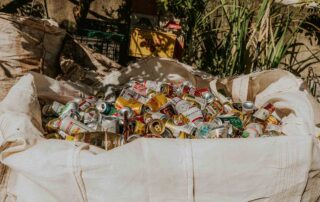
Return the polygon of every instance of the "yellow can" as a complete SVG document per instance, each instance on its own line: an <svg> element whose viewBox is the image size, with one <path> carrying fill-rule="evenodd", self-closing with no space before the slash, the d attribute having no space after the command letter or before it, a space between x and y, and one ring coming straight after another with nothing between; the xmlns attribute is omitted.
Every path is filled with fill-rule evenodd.
<svg viewBox="0 0 320 202"><path fill-rule="evenodd" d="M132 99L130 99L128 100L120 96L119 96L116 101L115 104L116 109L120 110L120 109L124 107L128 107L132 109L135 113L135 114L140 115L143 111L143 109L144 105L136 100Z"/></svg>
<svg viewBox="0 0 320 202"><path fill-rule="evenodd" d="M142 135L146 133L146 125L143 123L139 121L136 121L135 123L134 134L137 134Z"/></svg>
<svg viewBox="0 0 320 202"><path fill-rule="evenodd" d="M280 124L280 122L275 116L271 115L267 118L267 121L266 119L267 124L271 124L278 125Z"/></svg>
<svg viewBox="0 0 320 202"><path fill-rule="evenodd" d="M168 101L165 95L161 93L158 93L147 102L146 105L147 106L149 107L151 111L155 112L157 111L167 103Z"/></svg>
<svg viewBox="0 0 320 202"><path fill-rule="evenodd" d="M158 119L155 119L151 121L147 124L148 129L152 134L161 135L165 130L165 125L162 120Z"/></svg>

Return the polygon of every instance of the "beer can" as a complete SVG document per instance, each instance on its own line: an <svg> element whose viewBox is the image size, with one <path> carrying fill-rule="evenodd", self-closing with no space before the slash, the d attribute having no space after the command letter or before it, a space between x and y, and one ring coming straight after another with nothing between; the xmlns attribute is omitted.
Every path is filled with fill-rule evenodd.
<svg viewBox="0 0 320 202"><path fill-rule="evenodd" d="M129 84L133 90L134 91L139 94L143 96L147 96L147 89L145 85L143 84L145 83L136 82L138 81L134 81Z"/></svg>
<svg viewBox="0 0 320 202"><path fill-rule="evenodd" d="M187 110L182 112L181 114L185 116L189 121L195 124L198 122L203 121L204 119L202 112L199 108L195 107L192 107L188 109Z"/></svg>
<svg viewBox="0 0 320 202"><path fill-rule="evenodd" d="M46 129L49 133L53 133L57 132L58 128L59 129L61 122L62 121L58 118L57 118L50 120L46 125Z"/></svg>
<svg viewBox="0 0 320 202"><path fill-rule="evenodd" d="M66 117L70 117L76 120L80 121L82 117L81 116L79 112L73 109L69 109L71 110L65 111L59 116L60 119L64 119Z"/></svg>
<svg viewBox="0 0 320 202"><path fill-rule="evenodd" d="M264 121L275 111L275 109L274 105L270 103L266 103L265 105L256 111L253 115L254 118Z"/></svg>
<svg viewBox="0 0 320 202"><path fill-rule="evenodd" d="M175 97L171 99L171 102L175 108L178 114L182 113L190 109L193 106L190 103L178 97Z"/></svg>
<svg viewBox="0 0 320 202"><path fill-rule="evenodd" d="M143 104L145 104L147 101L147 97L145 97L136 92L135 91L128 88L124 88L126 89L123 89L120 95L122 97L128 100L131 99L137 100L139 102Z"/></svg>
<svg viewBox="0 0 320 202"><path fill-rule="evenodd" d="M109 116L103 116L101 122L101 127L103 131L108 131L112 133L118 134L120 132L119 127L119 119L115 117Z"/></svg>
<svg viewBox="0 0 320 202"><path fill-rule="evenodd" d="M207 101L202 98L193 96L186 94L185 93L182 97L183 100L190 102L198 106L199 106L200 109L203 110L205 109L207 103L205 102Z"/></svg>
<svg viewBox="0 0 320 202"><path fill-rule="evenodd" d="M135 124L133 133L136 134L142 135L146 133L146 125L143 123L139 121L135 121Z"/></svg>
<svg viewBox="0 0 320 202"><path fill-rule="evenodd" d="M179 126L184 125L188 123L189 123L189 119L183 115L181 114L177 115L174 115L172 118L174 122L174 124Z"/></svg>
<svg viewBox="0 0 320 202"><path fill-rule="evenodd" d="M159 109L159 113L160 112L164 114L168 117L172 117L172 116L177 114L177 113L174 107L171 102L167 102L166 104Z"/></svg>
<svg viewBox="0 0 320 202"><path fill-rule="evenodd" d="M94 96L90 96L86 97L87 98L81 100L78 104L79 106L79 110L83 111L90 107L94 105L97 100Z"/></svg>
<svg viewBox="0 0 320 202"><path fill-rule="evenodd" d="M163 120L168 118L165 114L158 112L147 112L149 113L145 113L143 116L144 120L144 124L145 122L146 124L155 119L158 119Z"/></svg>
<svg viewBox="0 0 320 202"><path fill-rule="evenodd" d="M187 134L189 136L193 136L196 130L197 129L189 124L187 124L180 126L175 125L173 120L171 119L170 119L166 121L165 126L171 133L174 137L179 138L180 134L183 133Z"/></svg>
<svg viewBox="0 0 320 202"><path fill-rule="evenodd" d="M128 107L132 109L135 113L137 115L141 114L143 111L143 106L145 106L141 103L133 99L126 100L126 99L120 96L119 96L116 101L115 104L116 109L120 110L121 109L125 107Z"/></svg>
<svg viewBox="0 0 320 202"><path fill-rule="evenodd" d="M148 89L150 89L157 92L160 92L160 88L161 82L154 81L148 80L147 79L144 83L145 87Z"/></svg>
<svg viewBox="0 0 320 202"><path fill-rule="evenodd" d="M147 108L148 106L149 108L152 112L156 112L157 111L162 107L168 102L166 96L164 94L160 93L159 93L150 99L148 101L146 104Z"/></svg>
<svg viewBox="0 0 320 202"><path fill-rule="evenodd" d="M280 124L280 120L277 119L276 116L275 116L272 114L267 118L266 123L269 124L279 125Z"/></svg>
<svg viewBox="0 0 320 202"><path fill-rule="evenodd" d="M179 86L181 87L177 88L177 93L180 97L181 96L185 94L194 95L196 90L193 86L192 83L188 82L190 81L185 81Z"/></svg>
<svg viewBox="0 0 320 202"><path fill-rule="evenodd" d="M58 102L54 101L51 105L45 105L42 109L42 114L46 116L59 116L63 111L65 107L66 106Z"/></svg>
<svg viewBox="0 0 320 202"><path fill-rule="evenodd" d="M147 124L148 129L152 134L161 135L163 133L165 129L165 125L162 120L158 119L155 119L151 121Z"/></svg>
<svg viewBox="0 0 320 202"><path fill-rule="evenodd" d="M78 121L70 117L64 117L66 118L62 119L60 124L59 129L70 135L73 135L78 133L87 132L91 132L95 131L93 129Z"/></svg>
<svg viewBox="0 0 320 202"><path fill-rule="evenodd" d="M167 83L164 83L160 85L160 92L169 97L173 96L174 92L174 90L173 86Z"/></svg>

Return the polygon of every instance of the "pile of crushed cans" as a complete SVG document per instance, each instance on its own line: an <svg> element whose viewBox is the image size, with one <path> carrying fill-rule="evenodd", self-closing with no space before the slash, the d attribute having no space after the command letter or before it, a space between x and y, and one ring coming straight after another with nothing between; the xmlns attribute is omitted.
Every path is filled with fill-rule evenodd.
<svg viewBox="0 0 320 202"><path fill-rule="evenodd" d="M46 131L45 138L61 139L85 142L104 148L108 150L117 147L141 137L150 138L212 139L213 138L250 138L276 136L283 135L281 132L281 119L275 112L276 109L272 103L267 103L262 107L258 109L255 107L253 102L249 101L242 103L234 103L229 99L222 101L208 88L197 89L188 81L182 83L178 85L174 84L147 80L143 82L132 81L122 89L119 95L114 102L109 102L102 96L93 96L81 98L77 98L65 104L66 105L56 102L42 106L43 122Z"/></svg>

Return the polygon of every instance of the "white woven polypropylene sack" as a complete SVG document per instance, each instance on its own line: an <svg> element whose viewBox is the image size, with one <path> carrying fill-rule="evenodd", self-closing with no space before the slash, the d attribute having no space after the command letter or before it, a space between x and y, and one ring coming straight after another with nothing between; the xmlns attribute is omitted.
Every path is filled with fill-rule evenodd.
<svg viewBox="0 0 320 202"><path fill-rule="evenodd" d="M47 140L42 137L40 110L37 98L43 95L48 99L50 92L58 98L60 93L64 98L76 95L77 90L63 83L50 81L48 86L38 86L40 78L44 82L48 78L37 75L27 74L11 90L8 95L0 105L0 160L2 164L2 171L0 191L1 201L25 201L29 202L58 201L102 201L125 202L129 201L140 202L177 202L248 201L317 201L320 195L320 168L319 149L309 131L303 131L298 135L290 135L281 137L242 139L179 140L175 139L140 139L128 144L110 151L106 151L83 143L77 143L60 140Z"/></svg>

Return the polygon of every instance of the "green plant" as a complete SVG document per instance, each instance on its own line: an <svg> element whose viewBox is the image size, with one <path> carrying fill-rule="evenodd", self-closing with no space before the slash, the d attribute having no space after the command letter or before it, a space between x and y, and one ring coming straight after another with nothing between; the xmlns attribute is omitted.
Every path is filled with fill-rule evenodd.
<svg viewBox="0 0 320 202"><path fill-rule="evenodd" d="M295 46L295 39L296 35L300 29L300 22L296 20L290 7L277 4L272 0L262 0L262 2L257 3L247 0L176 0L159 0L163 10L169 11L179 17L186 17L184 29L185 39L185 50L183 62L190 64L208 72L218 75L225 76L230 76L238 74L247 73L257 70L263 70L279 67L283 58L290 54L290 49Z"/></svg>

